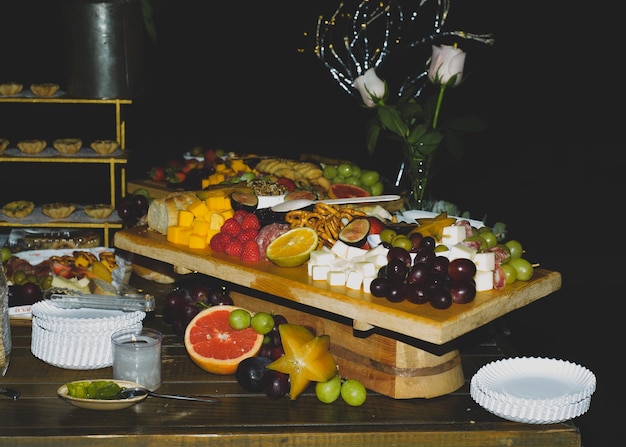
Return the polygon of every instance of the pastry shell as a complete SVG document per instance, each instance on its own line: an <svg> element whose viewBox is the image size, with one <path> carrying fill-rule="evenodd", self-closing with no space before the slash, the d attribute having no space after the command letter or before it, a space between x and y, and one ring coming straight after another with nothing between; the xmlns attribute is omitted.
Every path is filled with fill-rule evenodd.
<svg viewBox="0 0 626 447"><path fill-rule="evenodd" d="M47 144L46 140L32 139L30 140L22 140L17 143L18 148L24 153L29 154L37 154L41 152L46 148Z"/></svg>
<svg viewBox="0 0 626 447"><path fill-rule="evenodd" d="M75 211L76 207L75 205L68 203L50 203L42 205L42 210L43 214L51 218L58 219L65 218L71 215Z"/></svg>
<svg viewBox="0 0 626 447"><path fill-rule="evenodd" d="M60 87L59 84L53 83L40 83L38 84L31 84L30 87L31 92L36 96L44 97L53 96L57 93Z"/></svg>
<svg viewBox="0 0 626 447"><path fill-rule="evenodd" d="M10 202L4 205L1 210L3 214L13 218L22 218L27 216L31 214L34 209L35 205L32 201L16 201Z"/></svg>
<svg viewBox="0 0 626 447"><path fill-rule="evenodd" d="M91 143L90 147L99 154L104 155L110 154L114 152L118 149L119 145L117 141L111 140L96 140Z"/></svg>
<svg viewBox="0 0 626 447"><path fill-rule="evenodd" d="M4 152L7 148L10 142L9 141L9 140L2 138L0 138L0 154Z"/></svg>
<svg viewBox="0 0 626 447"><path fill-rule="evenodd" d="M103 219L107 218L111 215L114 210L113 206L109 204L94 204L90 205L85 205L84 210L85 214L90 217L96 219Z"/></svg>
<svg viewBox="0 0 626 447"><path fill-rule="evenodd" d="M13 96L18 94L22 91L23 87L23 85L19 83L13 82L7 82L9 83L4 83L0 84L0 95L7 96Z"/></svg>
<svg viewBox="0 0 626 447"><path fill-rule="evenodd" d="M65 138L61 139L57 139L53 141L53 145L56 150L61 153L68 155L77 153L81 149L82 145L82 140L77 138Z"/></svg>

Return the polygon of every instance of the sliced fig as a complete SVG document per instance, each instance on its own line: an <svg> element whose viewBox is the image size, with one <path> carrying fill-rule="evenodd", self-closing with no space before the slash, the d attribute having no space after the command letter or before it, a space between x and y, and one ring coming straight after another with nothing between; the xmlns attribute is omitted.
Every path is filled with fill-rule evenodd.
<svg viewBox="0 0 626 447"><path fill-rule="evenodd" d="M314 192L307 190L296 190L286 194L285 199L285 201L295 200L298 199L302 199L317 200L317 196Z"/></svg>
<svg viewBox="0 0 626 447"><path fill-rule="evenodd" d="M243 210L249 212L253 212L257 210L258 204L258 198L256 194L252 192L235 191L230 194L231 206L235 211L239 210Z"/></svg>
<svg viewBox="0 0 626 447"><path fill-rule="evenodd" d="M355 218L346 225L339 233L338 238L343 242L349 245L358 247L362 246L365 242L370 230L370 221L366 218Z"/></svg>

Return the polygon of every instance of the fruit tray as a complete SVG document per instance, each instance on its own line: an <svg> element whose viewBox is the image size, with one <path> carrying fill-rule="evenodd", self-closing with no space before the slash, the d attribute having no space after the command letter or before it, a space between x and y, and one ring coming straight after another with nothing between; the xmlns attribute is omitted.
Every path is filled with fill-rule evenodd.
<svg viewBox="0 0 626 447"><path fill-rule="evenodd" d="M308 275L306 265L293 268L281 268L268 262L246 263L224 254L190 249L168 242L164 236L143 226L117 232L114 241L114 247L175 265L179 273L197 272L227 281L244 289L235 303L255 311L268 310L267 301L273 302L271 309L289 310L331 337L331 350L337 357L341 372L360 380L370 389L397 398L432 397L449 393L461 387L464 381L459 354L451 342L463 335L488 323L516 309L523 307L560 289L561 285L561 273L536 268L532 281L519 281L503 289L479 292L473 302L461 305L455 304L444 310L436 309L428 305L417 305L406 302L393 303L360 290L349 289L344 286L332 286L322 281L313 281Z"/></svg>

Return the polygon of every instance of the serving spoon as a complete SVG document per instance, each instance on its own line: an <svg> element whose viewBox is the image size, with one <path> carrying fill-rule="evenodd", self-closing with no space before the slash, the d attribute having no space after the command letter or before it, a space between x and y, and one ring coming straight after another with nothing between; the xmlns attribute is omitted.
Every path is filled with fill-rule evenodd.
<svg viewBox="0 0 626 447"><path fill-rule="evenodd" d="M130 388L126 388L119 392L123 398L131 398L143 396L145 395L153 397L173 399L181 400L196 401L215 403L219 403L219 399L215 398L208 397L194 396L190 396L171 394L165 394L157 393L153 392L146 388L140 387L132 387Z"/></svg>
<svg viewBox="0 0 626 447"><path fill-rule="evenodd" d="M21 395L20 391L9 388L5 388L4 387L0 388L0 394L4 395L15 400L19 398Z"/></svg>
<svg viewBox="0 0 626 447"><path fill-rule="evenodd" d="M381 202L398 200L402 197L398 195L377 195L379 196L356 197L329 199L314 200L308 199L301 199L289 200L273 206L270 209L275 212L286 212L303 208L318 203L322 203L330 205L337 204L369 203L372 202Z"/></svg>

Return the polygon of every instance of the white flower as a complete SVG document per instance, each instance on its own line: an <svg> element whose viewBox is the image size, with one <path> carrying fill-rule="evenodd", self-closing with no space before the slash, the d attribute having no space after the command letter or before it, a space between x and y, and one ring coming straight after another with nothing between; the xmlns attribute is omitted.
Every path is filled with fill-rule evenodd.
<svg viewBox="0 0 626 447"><path fill-rule="evenodd" d="M445 45L438 46L432 45L432 55L431 64L429 68L428 75L429 80L435 84L446 85L455 74L456 76L453 86L457 86L462 79L466 53L457 47Z"/></svg>
<svg viewBox="0 0 626 447"><path fill-rule="evenodd" d="M356 78L354 82L354 86L360 94L365 105L369 108L375 107L378 100L383 98L385 94L385 82L378 77L374 69L370 68L362 75Z"/></svg>

